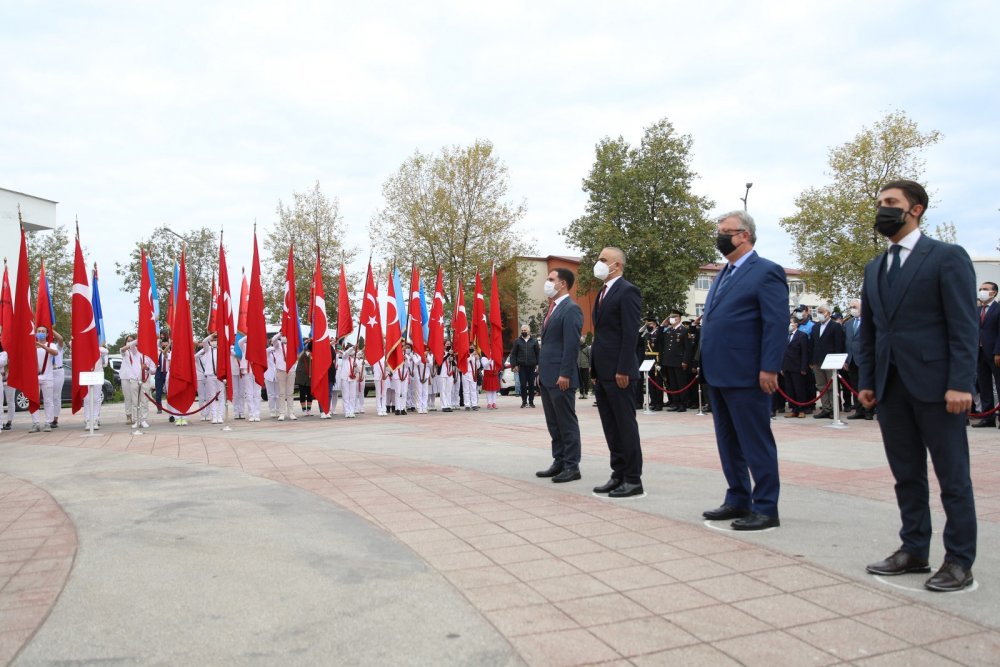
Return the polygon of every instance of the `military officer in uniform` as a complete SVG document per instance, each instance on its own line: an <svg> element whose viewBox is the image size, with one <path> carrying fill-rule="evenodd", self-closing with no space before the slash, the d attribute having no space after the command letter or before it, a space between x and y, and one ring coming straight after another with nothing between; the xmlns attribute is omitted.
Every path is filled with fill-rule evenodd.
<svg viewBox="0 0 1000 667"><path fill-rule="evenodd" d="M688 399L686 393L679 393L688 383L688 370L690 362L688 351L688 331L681 322L681 314L676 310L672 310L661 334L661 350L660 361L663 367L667 382L666 386L669 391L676 392L669 395L669 410L679 412L686 412L688 404Z"/></svg>
<svg viewBox="0 0 1000 667"><path fill-rule="evenodd" d="M650 314L646 319L645 324L639 336L639 346L642 353L638 355L640 363L651 358L654 362L653 368L649 372L649 378L662 386L662 379L659 373L660 367L660 348L661 334L654 317ZM650 382L649 387L650 409L654 411L663 411L663 392ZM639 405L643 404L643 398L640 393L637 399Z"/></svg>

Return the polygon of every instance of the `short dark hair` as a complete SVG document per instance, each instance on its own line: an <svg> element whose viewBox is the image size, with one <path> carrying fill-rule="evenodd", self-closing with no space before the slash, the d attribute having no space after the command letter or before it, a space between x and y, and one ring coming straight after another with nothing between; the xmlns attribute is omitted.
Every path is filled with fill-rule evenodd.
<svg viewBox="0 0 1000 667"><path fill-rule="evenodd" d="M575 280L575 274L569 269L562 267L558 267L553 269L557 274L557 276L567 284L567 291L573 287Z"/></svg>
<svg viewBox="0 0 1000 667"><path fill-rule="evenodd" d="M996 292L998 291L998 287L997 283L989 281L985 281L981 284L991 285L992 287L992 291Z"/></svg>
<svg viewBox="0 0 1000 667"><path fill-rule="evenodd" d="M929 197L924 187L915 181L906 179L900 179L885 183L879 190L880 193L890 189L897 188L901 190L911 206L919 204L924 208L919 217L922 217L928 206L929 202Z"/></svg>

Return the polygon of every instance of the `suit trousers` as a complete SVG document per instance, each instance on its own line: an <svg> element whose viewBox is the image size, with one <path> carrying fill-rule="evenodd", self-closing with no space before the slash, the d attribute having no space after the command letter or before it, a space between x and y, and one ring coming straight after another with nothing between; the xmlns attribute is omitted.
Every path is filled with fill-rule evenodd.
<svg viewBox="0 0 1000 667"><path fill-rule="evenodd" d="M690 380L688 371L683 368L679 367L667 367L665 370L667 377L667 388L673 392L678 392L686 386ZM682 392L669 395L669 402L680 408L686 409L688 407L687 392Z"/></svg>
<svg viewBox="0 0 1000 667"><path fill-rule="evenodd" d="M928 559L932 531L927 464L927 455L929 451L941 491L941 499L946 517L943 539L947 560L970 569L976 557L977 524L970 472L969 451L964 414L951 414L946 411L944 402L922 403L911 395L894 366L890 366L882 398L878 404L878 420L889 465L895 480L895 490L901 518L900 536L903 550L919 558Z"/></svg>
<svg viewBox="0 0 1000 667"><path fill-rule="evenodd" d="M520 393L522 401L522 405L528 403L533 404L536 384L535 378L536 366L520 365L518 368L518 372L520 387Z"/></svg>
<svg viewBox="0 0 1000 667"><path fill-rule="evenodd" d="M813 369L815 377L815 384L817 391L823 391L829 381L835 377L835 372L832 370L827 370L817 367ZM827 389L820 400L821 400L822 409L826 411L832 412L832 386ZM815 396L809 396L810 399Z"/></svg>
<svg viewBox="0 0 1000 667"><path fill-rule="evenodd" d="M784 382L784 390L790 398L799 403L804 403L813 398L808 395L807 381L808 375L804 375L799 372L791 371L783 373L782 378ZM798 406L792 403L787 411L794 413L800 413L804 410L802 406Z"/></svg>
<svg viewBox="0 0 1000 667"><path fill-rule="evenodd" d="M565 469L575 469L579 467L581 455L581 441L578 420L575 410L575 389L569 388L564 391L556 387L550 387L540 384L539 391L546 423L550 435L553 461Z"/></svg>
<svg viewBox="0 0 1000 667"><path fill-rule="evenodd" d="M997 391L1000 391L1000 368L993 363L993 358L980 348L978 353L977 374L977 387L980 395L981 411L986 412L991 411L996 404L994 389L995 382ZM996 413L985 418L989 422L996 422Z"/></svg>
<svg viewBox="0 0 1000 667"><path fill-rule="evenodd" d="M610 460L613 478L630 483L640 483L642 471L642 454L638 426L635 415L635 388L642 385L635 379L631 380L629 386L624 389L619 388L614 379L608 381L599 379L594 386L594 393L603 430L610 453Z"/></svg>
<svg viewBox="0 0 1000 667"><path fill-rule="evenodd" d="M724 504L777 518L780 487L776 444L771 430L770 417L771 396L765 393L758 387L718 388L710 387L712 412L721 464L728 486ZM751 474L754 483L751 488Z"/></svg>

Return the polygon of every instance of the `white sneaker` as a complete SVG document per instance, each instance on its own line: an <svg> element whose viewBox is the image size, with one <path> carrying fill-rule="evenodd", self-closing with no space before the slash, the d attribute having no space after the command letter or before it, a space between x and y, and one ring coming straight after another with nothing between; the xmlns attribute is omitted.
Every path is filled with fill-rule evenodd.
<svg viewBox="0 0 1000 667"><path fill-rule="evenodd" d="M33 423L29 433L34 433L41 432L41 427L39 423Z"/></svg>
<svg viewBox="0 0 1000 667"><path fill-rule="evenodd" d="M290 413L289 415L289 419L295 421L293 420L297 420L297 418L294 413Z"/></svg>
<svg viewBox="0 0 1000 667"><path fill-rule="evenodd" d="M46 423L43 424L42 431L45 432L51 432L51 428L50 424L46 422Z"/></svg>
<svg viewBox="0 0 1000 667"><path fill-rule="evenodd" d="M150 426L148 422L144 420L144 421L141 422L141 428L148 429Z"/></svg>
<svg viewBox="0 0 1000 667"><path fill-rule="evenodd" d="M283 415L278 415L277 420L278 421L280 422L285 421L285 416Z"/></svg>
<svg viewBox="0 0 1000 667"><path fill-rule="evenodd" d="M83 427L85 431L89 431L90 429L90 425L89 421L85 421L84 423L84 427Z"/></svg>

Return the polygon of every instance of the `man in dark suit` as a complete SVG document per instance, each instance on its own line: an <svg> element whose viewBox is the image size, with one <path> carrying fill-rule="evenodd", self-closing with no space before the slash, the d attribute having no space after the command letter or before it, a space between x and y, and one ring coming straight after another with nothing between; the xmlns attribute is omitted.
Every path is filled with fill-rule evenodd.
<svg viewBox="0 0 1000 667"><path fill-rule="evenodd" d="M702 513L709 520L735 519L731 526L736 530L759 530L779 526L778 501L780 486L776 445L771 429L771 394L776 390L788 332L788 287L784 270L778 265L761 257L755 252L756 232L753 218L744 211L733 211L718 218L716 246L728 262L712 283L702 319L701 348L701 368L709 384L718 449L728 488L722 506Z"/></svg>
<svg viewBox="0 0 1000 667"><path fill-rule="evenodd" d="M928 195L921 185L909 179L885 183L878 196L875 229L892 241L888 250L866 265L862 293L859 398L868 409L878 403L878 420L889 465L895 480L895 490L901 517L901 547L886 559L866 566L869 574L888 575L930 571L928 560L932 534L927 467L928 450L939 482L946 521L943 533L945 556L943 565L924 585L934 591L958 591L973 583L972 567L976 553L977 528L965 421L972 404L972 391L975 375L977 338L976 315L970 297L975 292L975 273L965 249L920 235L919 222L928 205Z"/></svg>
<svg viewBox="0 0 1000 667"><path fill-rule="evenodd" d="M1000 304L996 303L998 289L996 283L986 281L980 285L978 296L980 304L978 309L979 323L979 345L977 369L977 386L979 393L982 413L990 412L996 404L994 400L994 382L999 393L1000 391ZM974 427L992 427L996 425L995 413L970 424Z"/></svg>
<svg viewBox="0 0 1000 667"><path fill-rule="evenodd" d="M582 311L568 294L576 279L573 272L565 268L557 268L550 272L544 286L550 305L541 330L542 342L539 356L538 375L539 391L547 427L550 435L553 461L549 468L535 473L539 477L551 477L556 484L582 479L579 467L581 452L580 432L575 407L575 391L578 386L578 365L579 343L583 320Z"/></svg>
<svg viewBox="0 0 1000 667"><path fill-rule="evenodd" d="M810 400L806 381L809 371L808 336L799 330L797 322L792 320L789 325L789 331L788 340L783 357L781 368L781 378L786 392L793 401L804 403ZM805 416L801 406L790 403L784 418L800 418Z"/></svg>
<svg viewBox="0 0 1000 667"><path fill-rule="evenodd" d="M521 408L529 407L533 408L536 382L536 372L539 349L539 344L537 338L531 336L528 325L522 325L520 338L516 339L509 355L513 371L518 374L522 402Z"/></svg>
<svg viewBox="0 0 1000 667"><path fill-rule="evenodd" d="M817 311L819 318L813 327L812 334L813 340L811 366L813 370L817 387L821 392L831 380L836 380L836 371L821 368L823 362L828 353L845 353L845 337L843 328L841 324L832 320L830 309L826 306L818 306ZM832 400L832 387L823 394L821 401L822 409L813 416L818 419L833 417Z"/></svg>
<svg viewBox="0 0 1000 667"><path fill-rule="evenodd" d="M861 299L853 299L849 301L850 318L844 322L845 342L845 347L848 357L845 367L849 381L853 389L857 392L859 384L859 369L857 363L858 348L860 344L861 306ZM846 417L851 420L862 419L873 420L875 411L865 408L861 401L855 401L855 413Z"/></svg>
<svg viewBox="0 0 1000 667"><path fill-rule="evenodd" d="M635 352L638 339L642 297L637 287L622 277L626 259L622 250L614 247L605 247L601 252L594 268L595 277L604 282L593 309L594 338L591 349L592 361L592 376L599 415L610 452L611 476L607 483L594 489L594 493L607 493L609 497L620 498L641 495L644 491L641 481L642 457L638 427L635 415L635 386L639 380L638 364Z"/></svg>

